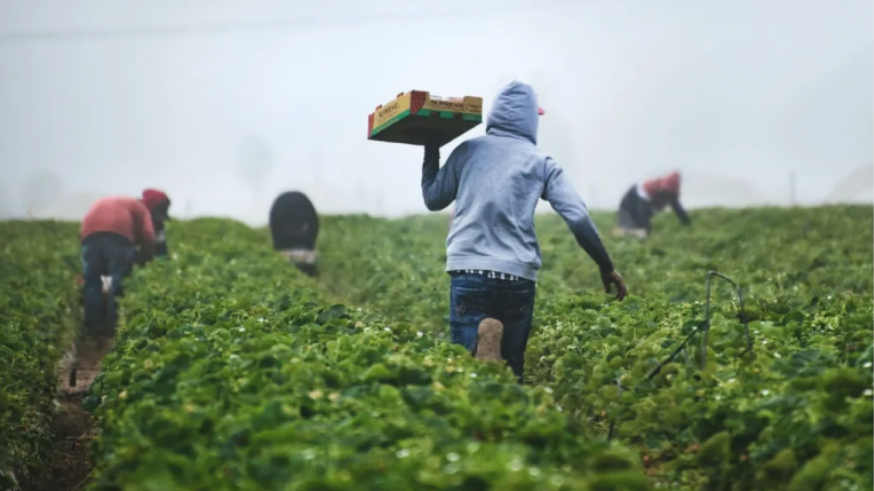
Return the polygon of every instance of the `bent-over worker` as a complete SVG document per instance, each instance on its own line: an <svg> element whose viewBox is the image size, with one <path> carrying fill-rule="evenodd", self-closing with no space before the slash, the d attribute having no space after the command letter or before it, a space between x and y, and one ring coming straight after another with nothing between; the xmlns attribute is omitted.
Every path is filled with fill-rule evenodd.
<svg viewBox="0 0 874 491"><path fill-rule="evenodd" d="M169 258L165 226L165 222L171 221L169 214L169 209L171 202L167 194L157 189L147 189L142 192L141 200L149 210L155 235L155 256L158 258Z"/></svg>
<svg viewBox="0 0 874 491"><path fill-rule="evenodd" d="M117 321L117 297L123 295L123 280L131 271L139 249L141 256L146 262L154 257L155 238L150 213L147 207L137 199L123 196L113 196L100 199L91 206L81 223L80 236L82 247L84 288L85 329L98 332L114 329ZM103 286L102 275L110 278L108 302L104 305L102 292Z"/></svg>
<svg viewBox="0 0 874 491"><path fill-rule="evenodd" d="M673 172L660 178L648 180L633 186L626 193L621 201L618 213L618 232L622 234L633 234L643 238L651 233L651 220L653 216L667 206L671 207L682 224L691 226L691 220L679 201L681 179L679 172Z"/></svg>
<svg viewBox="0 0 874 491"><path fill-rule="evenodd" d="M312 277L318 275L318 269L316 264L317 256L315 249L319 228L319 218L312 203L304 193L296 191L284 192L274 200L270 210L269 223L274 249L278 251L304 273Z"/></svg>

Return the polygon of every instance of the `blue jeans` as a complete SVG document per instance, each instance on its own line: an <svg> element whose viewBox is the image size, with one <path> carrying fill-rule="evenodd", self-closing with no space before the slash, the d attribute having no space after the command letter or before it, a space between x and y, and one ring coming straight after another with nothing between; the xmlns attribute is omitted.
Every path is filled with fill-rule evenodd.
<svg viewBox="0 0 874 491"><path fill-rule="evenodd" d="M117 297L123 295L123 279L131 272L136 255L136 248L125 236L109 233L99 233L88 236L83 242L82 255L83 262L85 326L90 331L108 331L115 327L117 320ZM108 303L104 305L102 290L103 286L101 276L111 276L112 283L110 289Z"/></svg>
<svg viewBox="0 0 874 491"><path fill-rule="evenodd" d="M450 296L450 316L451 338L453 343L459 344L472 351L477 341L479 323L486 318L493 318L502 322L504 327L501 348L501 356L508 364L521 383L523 379L524 363L524 356L532 324L536 287L534 282L526 279L509 280L492 278L477 274L453 274L451 281Z"/></svg>

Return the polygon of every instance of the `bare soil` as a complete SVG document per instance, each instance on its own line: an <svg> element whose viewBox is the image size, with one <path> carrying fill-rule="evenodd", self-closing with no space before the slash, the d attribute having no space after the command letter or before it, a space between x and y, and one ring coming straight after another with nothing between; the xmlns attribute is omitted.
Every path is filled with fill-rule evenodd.
<svg viewBox="0 0 874 491"><path fill-rule="evenodd" d="M77 491L87 486L93 466L89 457L89 449L93 435L93 422L91 416L82 406L83 394L63 394L59 399L60 407L51 426L54 436L52 447L44 462L46 467L32 475L30 481L23 483L22 489L26 491Z"/></svg>
<svg viewBox="0 0 874 491"><path fill-rule="evenodd" d="M82 401L95 377L100 373L101 367L100 361L111 349L114 344L114 333L104 336L87 339L72 344L60 362L58 368L58 377L60 384L58 401L60 406L52 421L51 430L54 436L51 448L44 460L45 467L31 476L30 480L22 485L23 491L78 491L85 488L89 483L93 467L89 451L91 443L95 436L95 425L91 416L82 405Z"/></svg>

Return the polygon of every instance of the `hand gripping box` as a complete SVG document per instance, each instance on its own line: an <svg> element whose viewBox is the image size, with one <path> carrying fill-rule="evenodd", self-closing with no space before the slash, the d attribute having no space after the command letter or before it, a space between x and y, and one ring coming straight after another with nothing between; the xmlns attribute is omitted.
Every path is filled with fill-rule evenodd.
<svg viewBox="0 0 874 491"><path fill-rule="evenodd" d="M448 143L482 122L482 98L470 96L459 98L443 98L432 95L428 92L414 90L406 93L400 93L396 99L377 107L375 111L368 116L368 139L372 140L417 145L424 145L427 139L432 139L440 146Z"/></svg>

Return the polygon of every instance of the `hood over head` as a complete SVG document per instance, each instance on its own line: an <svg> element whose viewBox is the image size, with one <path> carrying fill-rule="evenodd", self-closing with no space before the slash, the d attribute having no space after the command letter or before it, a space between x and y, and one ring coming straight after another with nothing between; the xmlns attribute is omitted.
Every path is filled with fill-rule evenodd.
<svg viewBox="0 0 874 491"><path fill-rule="evenodd" d="M162 217L166 220L170 219L165 210L170 206L170 199L164 192L154 189L147 189L143 191L141 200L152 213L158 210L160 207L166 216ZM165 203L166 203L166 206L160 206Z"/></svg>
<svg viewBox="0 0 874 491"><path fill-rule="evenodd" d="M654 197L659 194L664 193L671 193L678 196L680 195L681 178L679 172L676 171L659 178L649 180L642 183L644 190L648 193L650 197Z"/></svg>
<svg viewBox="0 0 874 491"><path fill-rule="evenodd" d="M539 108L536 95L531 85L515 80L504 87L497 96L487 119L487 134L503 136L513 136L526 139L535 145L537 140L539 117L544 112Z"/></svg>
<svg viewBox="0 0 874 491"><path fill-rule="evenodd" d="M661 179L661 188L672 193L679 194L681 181L680 174L677 172L672 172L666 176Z"/></svg>

